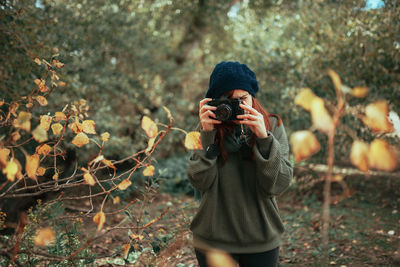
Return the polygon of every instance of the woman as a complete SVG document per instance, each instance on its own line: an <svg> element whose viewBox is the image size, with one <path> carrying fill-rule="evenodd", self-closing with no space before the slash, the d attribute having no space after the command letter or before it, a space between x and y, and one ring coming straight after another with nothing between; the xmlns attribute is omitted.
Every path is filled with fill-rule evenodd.
<svg viewBox="0 0 400 267"><path fill-rule="evenodd" d="M201 127L200 131L203 150L195 150L190 157L187 172L190 182L201 194L201 202L197 213L193 219L190 227L193 233L195 251L200 267L207 266L206 255L207 250L215 249L227 252L241 266L277 266L278 257L281 241L280 237L284 230L276 202L275 197L287 189L292 179L293 169L288 159L289 149L287 138L281 119L276 115L272 115L263 109L255 97L258 90L258 85L255 74L244 64L237 62L222 62L216 65L210 77L209 87L205 99L200 101L200 110L199 114ZM236 120L226 122L218 120L215 114L216 107L206 104L212 100L220 97L237 98L241 100L240 108L244 110L244 114L238 115Z"/></svg>

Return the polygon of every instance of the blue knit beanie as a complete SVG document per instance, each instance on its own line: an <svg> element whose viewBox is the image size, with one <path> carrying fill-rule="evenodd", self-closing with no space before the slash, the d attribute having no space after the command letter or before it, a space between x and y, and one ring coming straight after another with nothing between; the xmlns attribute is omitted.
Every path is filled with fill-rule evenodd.
<svg viewBox="0 0 400 267"><path fill-rule="evenodd" d="M248 68L247 65L236 62L224 62L224 61L217 64L214 69L210 77L209 88L206 94L206 98L217 98L226 92L232 90L237 89L241 89L247 91L254 97L258 89L258 84L255 73Z"/></svg>

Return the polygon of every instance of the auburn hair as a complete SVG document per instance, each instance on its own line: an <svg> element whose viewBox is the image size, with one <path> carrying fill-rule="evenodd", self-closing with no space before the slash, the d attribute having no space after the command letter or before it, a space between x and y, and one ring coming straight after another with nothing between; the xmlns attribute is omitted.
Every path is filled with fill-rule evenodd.
<svg viewBox="0 0 400 267"><path fill-rule="evenodd" d="M222 165L227 161L228 154L223 144L224 144L225 137L234 131L236 124L232 121L227 121L229 122L224 122L220 124L216 124L213 126L217 129L216 138L216 143L219 147L221 154L219 155L223 158ZM282 122L281 118L276 114L272 114L262 107L261 103L254 97L250 95L252 99L252 107L263 115L265 126L267 130L271 130L271 126L272 128L270 117L274 117L278 120L277 126L281 126ZM250 145L251 149L255 144L256 134L252 133L250 139ZM221 95L227 97L232 97L233 93L233 89ZM253 160L255 155L252 155ZM198 126L201 127L201 125Z"/></svg>

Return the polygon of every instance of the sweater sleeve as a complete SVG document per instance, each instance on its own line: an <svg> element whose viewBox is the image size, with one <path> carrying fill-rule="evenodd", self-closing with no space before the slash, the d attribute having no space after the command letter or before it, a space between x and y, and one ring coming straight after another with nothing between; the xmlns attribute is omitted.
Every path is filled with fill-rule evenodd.
<svg viewBox="0 0 400 267"><path fill-rule="evenodd" d="M217 173L217 158L211 159L206 157L206 150L207 146L214 143L216 132L216 128L211 131L206 131L200 130L201 142L204 150L196 150L192 152L189 161L187 171L188 178L191 184L198 190L203 192L210 188L216 177Z"/></svg>
<svg viewBox="0 0 400 267"><path fill-rule="evenodd" d="M283 124L279 125L281 126L276 127L268 137L264 138L256 138L256 144L253 148L256 164L256 177L261 193L271 196L272 195L279 195L289 187L293 176L293 168L288 158L289 154L289 147L287 138Z"/></svg>

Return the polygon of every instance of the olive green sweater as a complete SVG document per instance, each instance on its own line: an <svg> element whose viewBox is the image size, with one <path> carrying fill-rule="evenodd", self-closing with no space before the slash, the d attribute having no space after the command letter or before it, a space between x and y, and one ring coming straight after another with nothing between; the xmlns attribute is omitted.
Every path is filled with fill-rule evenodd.
<svg viewBox="0 0 400 267"><path fill-rule="evenodd" d="M208 159L205 155L205 148L214 142L216 130L208 131L201 130L201 140L204 150L194 150L190 157L187 171L188 177L192 185L201 192L201 202L197 213L193 219L190 227L194 237L194 245L199 247L204 245L231 253L256 253L273 249L281 245L280 237L284 230L275 198L289 187L294 172L288 159L289 149L286 133L282 124L278 127L276 118L271 117L272 127L270 136L265 138L256 138L256 142L253 148L254 160L243 159L240 152L229 153L226 163L222 166L218 163L222 158Z"/></svg>

